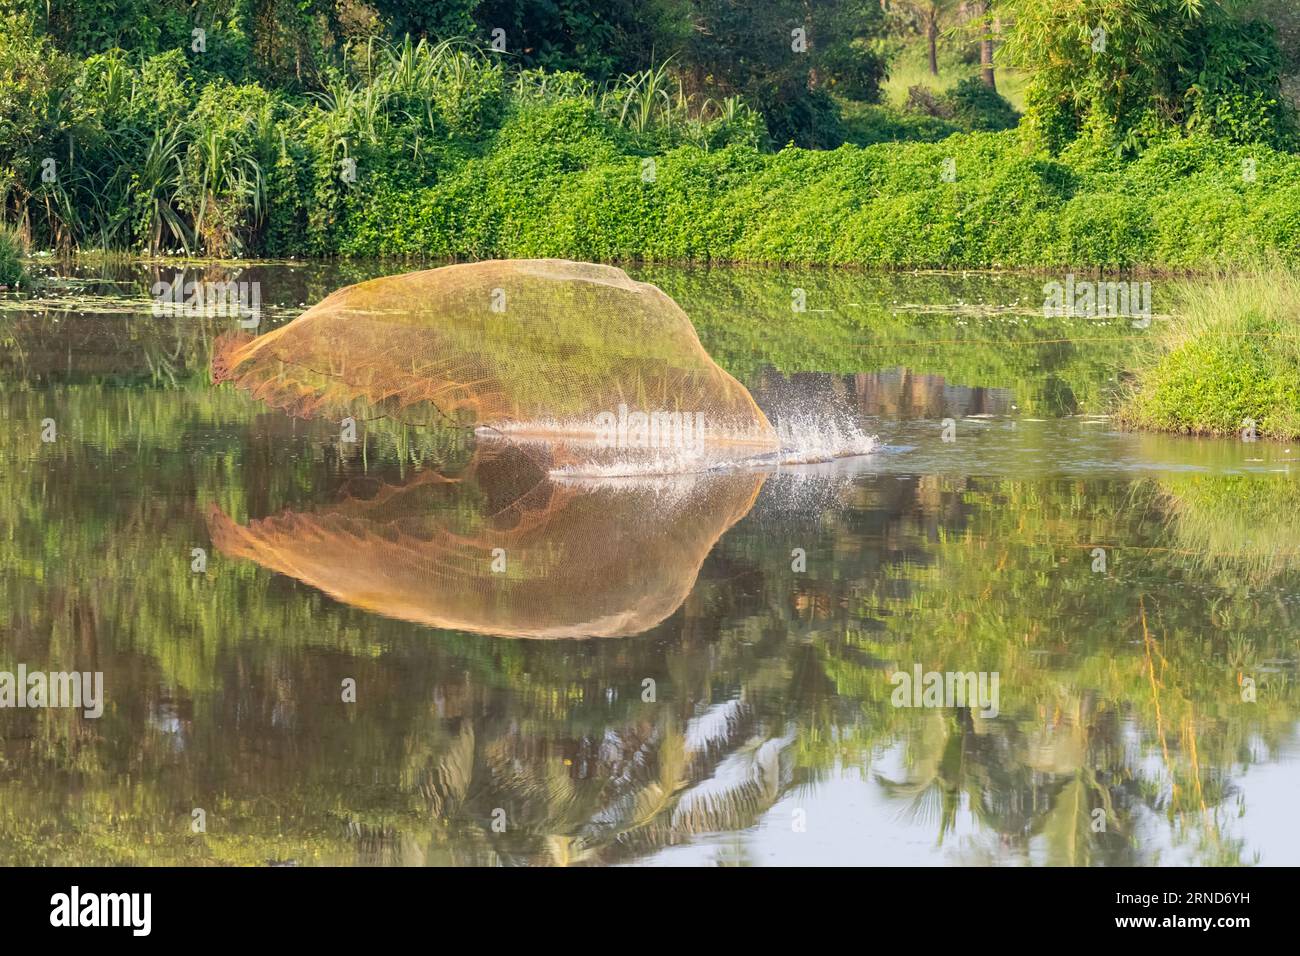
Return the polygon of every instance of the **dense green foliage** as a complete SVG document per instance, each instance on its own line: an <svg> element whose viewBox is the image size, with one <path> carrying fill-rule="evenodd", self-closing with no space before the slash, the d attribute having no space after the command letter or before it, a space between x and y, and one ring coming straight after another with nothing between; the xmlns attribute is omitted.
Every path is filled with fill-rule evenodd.
<svg viewBox="0 0 1300 956"><path fill-rule="evenodd" d="M884 105L847 103L842 111L845 141L856 145L865 146L883 142L913 141L936 142L958 132L986 132L1007 130L1017 126L1020 116L1006 99L975 77L969 77L956 83L951 89L938 93L923 85L912 86L901 109Z"/></svg>
<svg viewBox="0 0 1300 956"><path fill-rule="evenodd" d="M513 70L575 71L601 83L670 59L676 62L693 94L723 97L740 94L770 110L775 137L810 145L828 132L816 127L828 105L827 91L873 100L886 68L877 44L885 22L877 0L547 0L282 0L65 0L52 8L41 0L8 0L0 8L14 8L62 51L81 58L119 48L145 58L178 49L195 53L203 71L239 83L254 81L278 90L317 91L328 85L345 63L349 50L376 38L400 41L406 35L434 43L459 36L491 50ZM205 30L205 49L195 50L193 29Z"/></svg>
<svg viewBox="0 0 1300 956"><path fill-rule="evenodd" d="M945 117L951 119L964 129L975 131L996 131L1014 128L1019 121L1019 116L1009 103L994 90L975 78L967 78L940 98L940 107Z"/></svg>
<svg viewBox="0 0 1300 956"><path fill-rule="evenodd" d="M1010 60L1033 75L1028 95L1028 124L1047 146L1057 150L1081 133L1101 145L1134 153L1170 129L1199 130L1237 142L1262 142L1286 147L1296 144L1295 112L1280 97L1282 58L1271 26L1262 20L1237 17L1235 0L1000 0L1012 23L1005 50Z"/></svg>
<svg viewBox="0 0 1300 956"><path fill-rule="evenodd" d="M0 211L35 248L174 251L214 256L559 256L577 259L742 260L884 266L1042 266L1059 265L1194 267L1272 253L1294 260L1300 242L1299 178L1289 114L1276 98L1283 55L1261 23L1232 19L1215 2L1184 16L1187 34L1166 49L1165 41L1135 28L1163 0L1107 0L1107 66L1067 57L1076 66L1031 70L1035 56L1055 62L1076 41L1055 16L1023 3L1010 48L1034 75L1027 124L998 93L973 77L938 95L917 86L903 111L874 102L884 72L873 38L882 20L877 4L839 0L813 6L807 26L793 5L694 3L694 22L731 40L680 39L671 61L603 81L600 76L635 61L645 37L658 35L648 24L658 5L635 15L612 6L604 60L582 45L542 44L520 60L470 42L381 37L393 25L449 32L458 23L482 32L492 17L525 34L551 31L529 7L467 2L430 8L392 3L370 16L286 18L283 32L311 47L313 56L276 46L261 25L279 6L238 3L211 9L202 50L184 28L192 21L172 11L145 27L146 0L85 1L85 18L21 11L0 20ZM1176 74L1135 72L1120 94L1101 82L1116 63L1147 70L1153 55L1178 52ZM573 39L595 7L560 5L576 17L564 35ZM644 35L614 21L625 14L650 31Z"/></svg>
<svg viewBox="0 0 1300 956"><path fill-rule="evenodd" d="M1083 152L1052 160L1025 147L1015 132L961 135L933 144L881 145L824 152L789 150L770 156L743 144L709 152L686 144L656 158L654 182L645 182L639 158L615 155L616 144L584 108L561 102L507 123L488 155L472 159L434 186L367 190L337 248L347 254L422 254L462 257L551 255L583 259L689 259L908 266L963 264L999 266L1066 264L1190 266L1241 259L1271 249L1293 258L1300 253L1300 158L1261 147L1238 147L1210 140L1170 140L1129 164ZM1242 175L1246 160L1253 160L1254 180Z"/></svg>

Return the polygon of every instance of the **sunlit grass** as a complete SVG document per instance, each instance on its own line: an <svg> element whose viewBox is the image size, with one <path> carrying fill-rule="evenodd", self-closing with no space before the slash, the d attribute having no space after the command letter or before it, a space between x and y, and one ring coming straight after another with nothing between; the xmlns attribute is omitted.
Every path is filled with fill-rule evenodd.
<svg viewBox="0 0 1300 956"><path fill-rule="evenodd" d="M1272 268L1232 274L1220 273L1186 283L1175 292L1174 318L1159 331L1154 347L1120 413L1120 420L1133 427L1196 434L1256 436L1283 439L1300 438L1300 273L1292 269Z"/></svg>

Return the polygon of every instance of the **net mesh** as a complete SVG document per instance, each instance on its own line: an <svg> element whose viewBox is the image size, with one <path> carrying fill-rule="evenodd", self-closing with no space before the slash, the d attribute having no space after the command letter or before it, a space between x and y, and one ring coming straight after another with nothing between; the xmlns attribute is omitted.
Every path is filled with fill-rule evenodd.
<svg viewBox="0 0 1300 956"><path fill-rule="evenodd" d="M288 512L240 525L214 505L207 517L213 543L224 555L252 560L270 570L290 575L344 602L375 613L437 627L515 637L546 638L628 636L644 632L664 620L685 601L712 546L727 529L749 511L765 479L761 473L743 472L595 482L549 479L521 449L508 446L478 448L466 469L451 475L428 471L397 486L370 479L355 482L339 500L306 512Z"/></svg>
<svg viewBox="0 0 1300 956"><path fill-rule="evenodd" d="M554 260L508 260L464 264L372 280L339 290L285 326L254 339L237 335L219 340L212 364L214 381L232 381L265 402L299 417L390 417L413 424L451 423L494 430L522 444L533 442L549 448L556 464L608 463L626 458L706 458L724 448L731 454L777 448L777 434L745 388L708 356L686 314L656 286L635 281L615 267Z"/></svg>

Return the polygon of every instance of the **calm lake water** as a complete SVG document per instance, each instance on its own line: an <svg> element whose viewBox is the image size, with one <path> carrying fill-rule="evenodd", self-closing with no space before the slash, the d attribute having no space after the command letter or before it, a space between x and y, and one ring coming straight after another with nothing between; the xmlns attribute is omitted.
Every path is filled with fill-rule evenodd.
<svg viewBox="0 0 1300 956"><path fill-rule="evenodd" d="M1124 319L1044 319L1042 278L643 268L628 271L665 289L693 318L706 348L770 410L849 420L881 440L876 454L826 465L655 482L521 483L519 469L463 436L363 422L356 443L340 443L337 423L293 421L207 379L208 346L232 318L151 315L149 286L173 268L83 265L45 268L56 280L32 302L0 302L0 671L102 671L103 717L62 709L0 709L0 864L982 864L1139 865L1300 863L1297 638L1300 499L1291 464L1300 447L1119 433L1103 414L1150 332ZM379 265L275 265L190 272L189 277L260 282L265 331L345 284L396 270ZM968 706L896 706L897 680L920 671L996 676L996 697ZM482 546L505 540L530 559L495 577L458 565L447 540ZM554 637L584 626L602 638Z"/></svg>

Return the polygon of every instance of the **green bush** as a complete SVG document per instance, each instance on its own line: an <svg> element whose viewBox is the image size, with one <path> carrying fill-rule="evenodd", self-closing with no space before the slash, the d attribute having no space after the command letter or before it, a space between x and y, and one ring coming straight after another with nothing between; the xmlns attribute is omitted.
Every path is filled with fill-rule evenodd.
<svg viewBox="0 0 1300 956"><path fill-rule="evenodd" d="M1281 148L1297 145L1297 128L1294 110L1282 100L1280 90L1282 55L1276 41L1274 27L1262 21L1241 21L1220 17L1205 22L1195 36L1193 62L1185 72L1188 108L1186 127L1238 144L1262 143Z"/></svg>
<svg viewBox="0 0 1300 956"><path fill-rule="evenodd" d="M997 131L1015 128L1021 118L1011 104L994 89L986 85L976 76L961 81L942 97L949 118L961 128L968 131Z"/></svg>
<svg viewBox="0 0 1300 956"><path fill-rule="evenodd" d="M1063 6L1060 0L1002 0L1002 16L1011 22L1002 46L1008 61L1028 71L1031 81L1026 94L1027 125L1039 144L1056 153L1079 135L1131 156L1171 131L1202 133L1240 143L1259 143L1285 149L1296 145L1295 121L1281 96L1282 57L1272 25L1251 16L1236 0L1112 0L1100 5L1080 0ZM1104 36L1093 37L1093 28L1104 28Z"/></svg>
<svg viewBox="0 0 1300 956"><path fill-rule="evenodd" d="M859 146L868 146L878 143L907 141L924 142L936 142L962 130L955 124L933 115L897 110L885 105L846 103L842 105L842 125L846 142Z"/></svg>
<svg viewBox="0 0 1300 956"><path fill-rule="evenodd" d="M1077 195L1064 205L1059 214L1059 235L1056 256L1060 261L1100 266L1127 267L1151 260L1155 226L1149 204L1137 198L1117 193L1088 191Z"/></svg>

